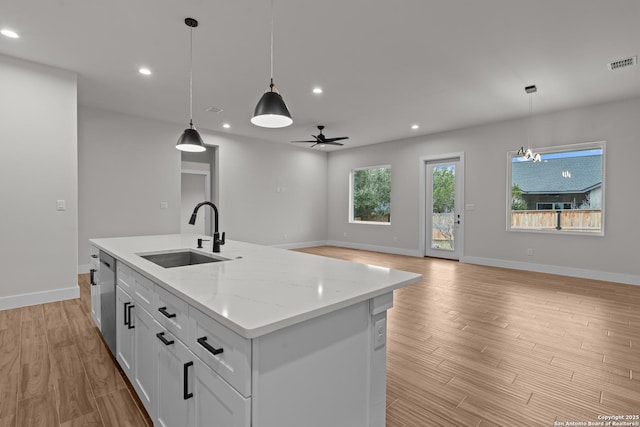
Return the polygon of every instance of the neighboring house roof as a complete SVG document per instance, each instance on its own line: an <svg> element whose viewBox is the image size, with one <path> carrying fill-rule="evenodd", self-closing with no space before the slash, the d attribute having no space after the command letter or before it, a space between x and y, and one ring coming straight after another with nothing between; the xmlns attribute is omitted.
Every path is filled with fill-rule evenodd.
<svg viewBox="0 0 640 427"><path fill-rule="evenodd" d="M518 185L524 194L551 194L574 193L585 193L602 185L602 155L593 155L591 156L574 157L550 159L535 163L531 161L512 162L512 182Z"/></svg>

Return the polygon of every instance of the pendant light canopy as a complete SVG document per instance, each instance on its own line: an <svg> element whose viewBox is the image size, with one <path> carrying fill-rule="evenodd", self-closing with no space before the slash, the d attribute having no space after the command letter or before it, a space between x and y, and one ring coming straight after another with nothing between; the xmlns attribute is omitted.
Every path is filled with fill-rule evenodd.
<svg viewBox="0 0 640 427"><path fill-rule="evenodd" d="M177 143L176 148L182 151L193 152L202 152L206 150L204 143L198 132L194 126L192 118L193 114L193 72L192 68L193 48L193 42L192 38L193 28L198 27L198 21L192 18L186 18L185 23L190 29L190 107L190 115L189 128L187 128L179 138Z"/></svg>
<svg viewBox="0 0 640 427"><path fill-rule="evenodd" d="M255 108L254 114L251 120L253 124L261 127L274 128L279 128L291 125L293 122L291 115L283 99L273 81L273 0L271 0L271 36L270 53L271 69L270 90L264 93Z"/></svg>

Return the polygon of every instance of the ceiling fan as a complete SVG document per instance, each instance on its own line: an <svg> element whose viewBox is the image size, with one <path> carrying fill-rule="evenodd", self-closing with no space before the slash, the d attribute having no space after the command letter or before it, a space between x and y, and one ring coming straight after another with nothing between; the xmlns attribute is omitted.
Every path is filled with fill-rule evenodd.
<svg viewBox="0 0 640 427"><path fill-rule="evenodd" d="M339 137L329 138L325 137L322 132L325 126L321 125L316 126L319 130L319 135L311 135L315 140L297 141L290 141L293 143L314 143L310 148L312 148L318 145L321 147L328 145L343 146L344 144L335 141L348 139L350 137Z"/></svg>

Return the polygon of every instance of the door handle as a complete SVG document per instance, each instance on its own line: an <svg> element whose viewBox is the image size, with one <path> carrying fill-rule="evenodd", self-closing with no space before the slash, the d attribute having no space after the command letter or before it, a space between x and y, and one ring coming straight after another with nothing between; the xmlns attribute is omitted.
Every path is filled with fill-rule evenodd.
<svg viewBox="0 0 640 427"><path fill-rule="evenodd" d="M128 329L132 329L136 327L131 323L131 311L135 306L134 304L130 303L128 304L131 304L127 307L128 321L128 325L127 323Z"/></svg>
<svg viewBox="0 0 640 427"><path fill-rule="evenodd" d="M130 319L128 319L128 306L131 305L131 302L125 302L123 312L124 310L124 324L125 326L129 326L130 324Z"/></svg>
<svg viewBox="0 0 640 427"><path fill-rule="evenodd" d="M183 396L184 400L186 400L192 397L193 397L193 393L188 392L189 387L188 386L188 369L191 365L192 367L194 363L195 362L191 361L184 364L183 371L184 380L183 381Z"/></svg>

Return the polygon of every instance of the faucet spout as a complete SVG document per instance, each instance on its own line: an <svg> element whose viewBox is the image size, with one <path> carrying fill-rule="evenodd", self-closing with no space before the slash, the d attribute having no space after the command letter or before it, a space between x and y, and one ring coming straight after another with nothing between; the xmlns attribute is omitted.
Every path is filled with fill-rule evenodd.
<svg viewBox="0 0 640 427"><path fill-rule="evenodd" d="M216 206L212 203L208 201L204 201L197 204L193 212L189 221L189 225L194 225L196 221L197 213L200 208L205 205L209 206L213 209L214 213L214 222L213 245L213 252L220 252L220 246L225 244L225 232L220 240L220 235L218 227L218 210Z"/></svg>

